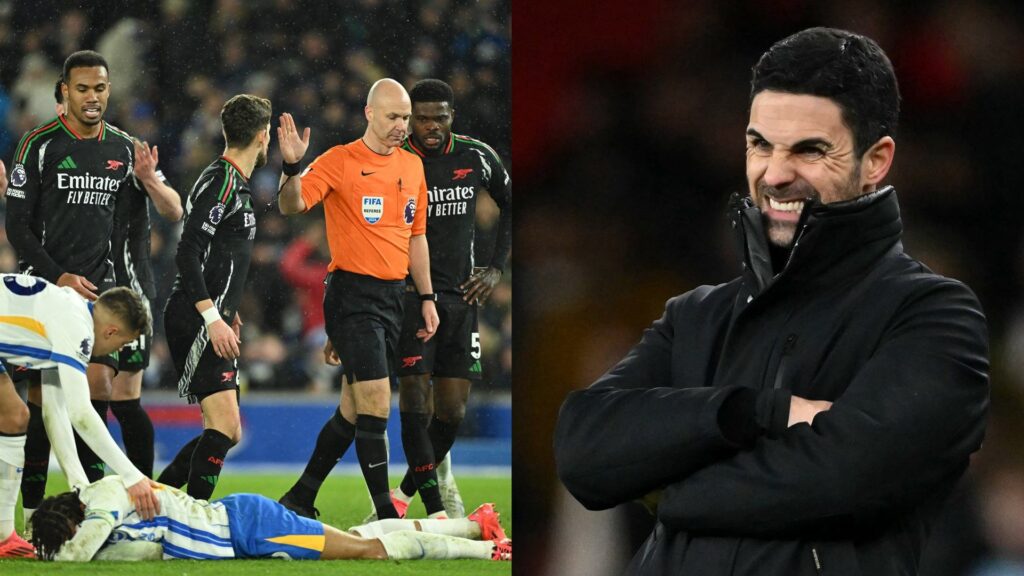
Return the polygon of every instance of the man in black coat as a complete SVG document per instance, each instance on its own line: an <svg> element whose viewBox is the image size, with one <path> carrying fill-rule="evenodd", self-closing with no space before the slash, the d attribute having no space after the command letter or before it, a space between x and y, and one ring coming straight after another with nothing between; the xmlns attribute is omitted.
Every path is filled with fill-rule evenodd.
<svg viewBox="0 0 1024 576"><path fill-rule="evenodd" d="M571 493L589 509L605 509L637 498L657 503L655 529L630 564L629 575L914 574L933 518L983 439L989 400L986 320L975 296L963 283L937 275L902 251L900 210L892 186L881 187L894 159L899 93L891 62L872 39L841 30L813 28L780 41L761 57L753 71L746 154L749 196L732 198L729 217L743 256L742 275L727 284L701 287L668 301L665 312L623 360L589 388L570 394L561 410L554 440L559 476Z"/></svg>

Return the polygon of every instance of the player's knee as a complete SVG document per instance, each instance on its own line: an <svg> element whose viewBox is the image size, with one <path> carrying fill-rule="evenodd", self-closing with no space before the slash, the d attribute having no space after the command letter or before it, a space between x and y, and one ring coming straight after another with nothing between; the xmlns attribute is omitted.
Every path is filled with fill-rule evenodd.
<svg viewBox="0 0 1024 576"><path fill-rule="evenodd" d="M429 409L428 394L417 388L403 386L400 391L400 400L399 398L400 410L403 412L428 413Z"/></svg>
<svg viewBox="0 0 1024 576"><path fill-rule="evenodd" d="M459 402L457 403L443 405L439 403L435 405L435 417L439 420L450 425L458 425L465 419L466 407L465 403Z"/></svg>
<svg viewBox="0 0 1024 576"><path fill-rule="evenodd" d="M227 423L225 427L222 431L232 442L232 446L238 445L242 438L242 428L240 419L236 418Z"/></svg>
<svg viewBox="0 0 1024 576"><path fill-rule="evenodd" d="M0 433L11 434L18 434L23 433L27 430L29 419L29 411L27 405L21 402L17 402L3 414L0 414Z"/></svg>
<svg viewBox="0 0 1024 576"><path fill-rule="evenodd" d="M242 428L240 424L234 429L233 434L227 435L232 441L232 446L236 446L241 442L242 436Z"/></svg>
<svg viewBox="0 0 1024 576"><path fill-rule="evenodd" d="M360 388L364 383L355 383L354 397L356 412L362 414L369 414L380 417L386 418L389 412L391 399L390 388L386 383L382 385L376 385L365 382L365 388Z"/></svg>
<svg viewBox="0 0 1024 576"><path fill-rule="evenodd" d="M208 427L213 429L219 432L231 440L232 446L236 445L241 441L242 435L242 427L240 422L240 418L236 415L227 415L212 421Z"/></svg>

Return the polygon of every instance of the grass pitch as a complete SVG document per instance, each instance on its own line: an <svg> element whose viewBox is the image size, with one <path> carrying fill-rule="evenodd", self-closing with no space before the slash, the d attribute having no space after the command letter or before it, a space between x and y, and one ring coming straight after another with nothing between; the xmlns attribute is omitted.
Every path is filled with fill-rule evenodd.
<svg viewBox="0 0 1024 576"><path fill-rule="evenodd" d="M348 576L403 575L471 576L512 573L511 563L471 560L433 561L293 561L262 559L256 560L195 561L187 560L136 562L91 562L82 564L50 563L28 560L0 560L0 573L5 576L46 574L59 572L63 574L104 575L187 576L209 574L220 576L344 574ZM343 529L361 523L371 508L362 476L331 476L325 482L315 505L321 512L321 521ZM506 477L457 476L458 483L468 513L482 502L494 502L507 534L512 538L511 513L511 479ZM298 475L232 473L229 467L221 478L214 495L214 499L238 492L259 493L276 500L290 487ZM67 490L67 483L60 474L51 473L47 491L48 495ZM409 507L409 518L418 518L426 516L418 496ZM20 520L22 516L19 503L17 514L19 534L22 530ZM392 477L391 485L396 486L400 478Z"/></svg>

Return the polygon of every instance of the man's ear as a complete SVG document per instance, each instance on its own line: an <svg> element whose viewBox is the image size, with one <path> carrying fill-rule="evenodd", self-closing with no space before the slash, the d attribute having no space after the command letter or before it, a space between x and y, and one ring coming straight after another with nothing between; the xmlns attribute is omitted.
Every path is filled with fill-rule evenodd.
<svg viewBox="0 0 1024 576"><path fill-rule="evenodd" d="M891 168L895 152L895 142L890 136L884 136L867 150L862 158L861 184L862 188L876 185L884 179Z"/></svg>

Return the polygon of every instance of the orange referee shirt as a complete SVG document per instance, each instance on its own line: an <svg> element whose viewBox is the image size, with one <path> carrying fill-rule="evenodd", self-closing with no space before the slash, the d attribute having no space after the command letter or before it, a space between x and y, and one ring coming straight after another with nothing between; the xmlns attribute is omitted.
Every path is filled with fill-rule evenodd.
<svg viewBox="0 0 1024 576"><path fill-rule="evenodd" d="M333 147L311 163L301 177L301 192L307 211L322 201L324 205L328 241L331 258L328 271L341 270L370 276L384 280L402 280L409 274L409 245L411 236L424 234L426 230L427 190L423 166L419 156L396 147L390 155L381 155L371 150L360 139L350 143Z"/></svg>

